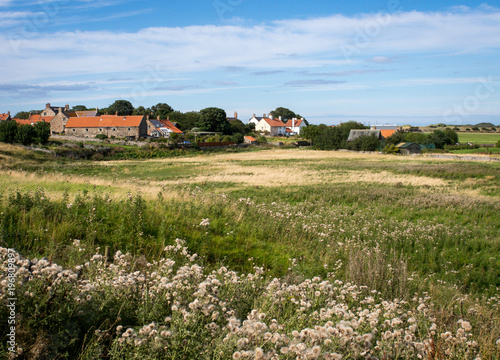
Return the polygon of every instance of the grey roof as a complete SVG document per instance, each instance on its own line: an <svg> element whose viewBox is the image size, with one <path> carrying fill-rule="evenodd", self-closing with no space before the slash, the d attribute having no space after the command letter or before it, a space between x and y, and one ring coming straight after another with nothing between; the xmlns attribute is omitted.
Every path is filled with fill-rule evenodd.
<svg viewBox="0 0 500 360"><path fill-rule="evenodd" d="M347 140L348 141L353 141L353 140L362 136L370 136L373 134L379 139L381 139L382 135L380 130L360 130L354 129L356 130L350 130L349 136Z"/></svg>
<svg viewBox="0 0 500 360"><path fill-rule="evenodd" d="M412 142L404 142L397 144L396 147L404 149L408 148L413 145L419 146L420 148L420 146Z"/></svg>

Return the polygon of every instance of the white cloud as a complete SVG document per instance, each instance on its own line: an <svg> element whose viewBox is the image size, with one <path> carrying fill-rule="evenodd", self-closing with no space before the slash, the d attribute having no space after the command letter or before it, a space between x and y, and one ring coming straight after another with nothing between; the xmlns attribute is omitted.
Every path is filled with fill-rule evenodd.
<svg viewBox="0 0 500 360"><path fill-rule="evenodd" d="M212 71L240 68L247 75L254 73L269 74L289 70L308 71L312 73L337 75L358 74L380 70L345 70L336 68L348 64L366 62L367 58L381 66L399 57L410 57L414 54L443 54L467 51L478 53L500 48L500 10L491 8L464 9L441 12L402 12L390 14L373 14L350 17L339 15L312 19L279 21L263 25L247 26L243 25L168 27L147 28L134 32L102 31L68 31L53 33L38 32L24 33L22 29L16 32L0 34L0 48L4 49L0 77L4 83L40 83L41 79L69 79L76 82L78 77L83 76L88 80L101 80L103 76L132 77L133 81L141 81L148 78L148 67L158 68L161 73L157 87L171 87L176 85L164 85L165 79L182 73ZM395 82L389 86L400 86L462 83L467 80L441 79L408 79ZM296 85L310 85L316 92L321 85L326 89L337 88L331 84L290 79L285 79L282 83L289 81ZM11 19L21 19L21 14L9 13ZM343 49L350 46L351 56L347 57ZM207 89L189 89L190 92L201 92Z"/></svg>

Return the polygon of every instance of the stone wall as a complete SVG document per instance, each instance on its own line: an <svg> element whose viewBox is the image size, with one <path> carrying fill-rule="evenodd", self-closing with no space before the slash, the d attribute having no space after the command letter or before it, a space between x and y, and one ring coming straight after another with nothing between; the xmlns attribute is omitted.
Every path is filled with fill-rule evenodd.
<svg viewBox="0 0 500 360"><path fill-rule="evenodd" d="M111 137L122 138L138 138L145 135L147 132L147 127L140 127L111 127L91 128L93 127L85 128L65 128L65 134L74 136L83 137L94 137L99 134L104 134L111 138Z"/></svg>

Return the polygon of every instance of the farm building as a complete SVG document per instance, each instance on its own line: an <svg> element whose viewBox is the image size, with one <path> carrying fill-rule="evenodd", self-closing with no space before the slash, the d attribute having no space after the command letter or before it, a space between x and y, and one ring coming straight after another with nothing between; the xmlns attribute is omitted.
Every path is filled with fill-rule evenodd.
<svg viewBox="0 0 500 360"><path fill-rule="evenodd" d="M174 133L179 135L183 135L183 132L174 125L169 119L165 120L161 120L159 118L155 120L151 119L146 119L147 125L147 135L154 137L161 137L170 138L170 135Z"/></svg>
<svg viewBox="0 0 500 360"><path fill-rule="evenodd" d="M67 122L64 131L66 135L71 135L81 137L94 137L99 134L103 134L109 137L113 137L137 139L147 135L147 124L144 116L128 116L106 115L100 115L102 116L90 117L71 117Z"/></svg>
<svg viewBox="0 0 500 360"><path fill-rule="evenodd" d="M421 153L421 147L417 144L410 142L404 142L396 145L396 146L400 151L401 154L408 155L413 154L417 154Z"/></svg>
<svg viewBox="0 0 500 360"><path fill-rule="evenodd" d="M244 143L247 144L257 145L258 143L254 137L250 136L244 136Z"/></svg>
<svg viewBox="0 0 500 360"><path fill-rule="evenodd" d="M348 141L352 141L360 137L364 136L368 136L375 135L379 140L383 140L384 139L382 135L381 130L350 130L349 136L347 140Z"/></svg>

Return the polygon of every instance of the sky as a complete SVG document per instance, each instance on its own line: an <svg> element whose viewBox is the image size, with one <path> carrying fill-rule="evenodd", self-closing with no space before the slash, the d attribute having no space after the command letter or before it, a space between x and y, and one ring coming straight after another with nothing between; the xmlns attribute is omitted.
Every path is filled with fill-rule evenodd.
<svg viewBox="0 0 500 360"><path fill-rule="evenodd" d="M354 119L365 124L422 125L440 123L463 125L484 122L500 125L500 1L469 1L387 0L383 1L210 0L155 1L143 0L0 0L0 113L44 109L47 102L57 106L68 104L104 108L119 99L129 100L135 107L165 103L182 112L199 110L211 106L223 108L230 117L235 111L245 124L253 115L261 116L278 107L286 107L306 118L311 123L332 125Z"/></svg>

